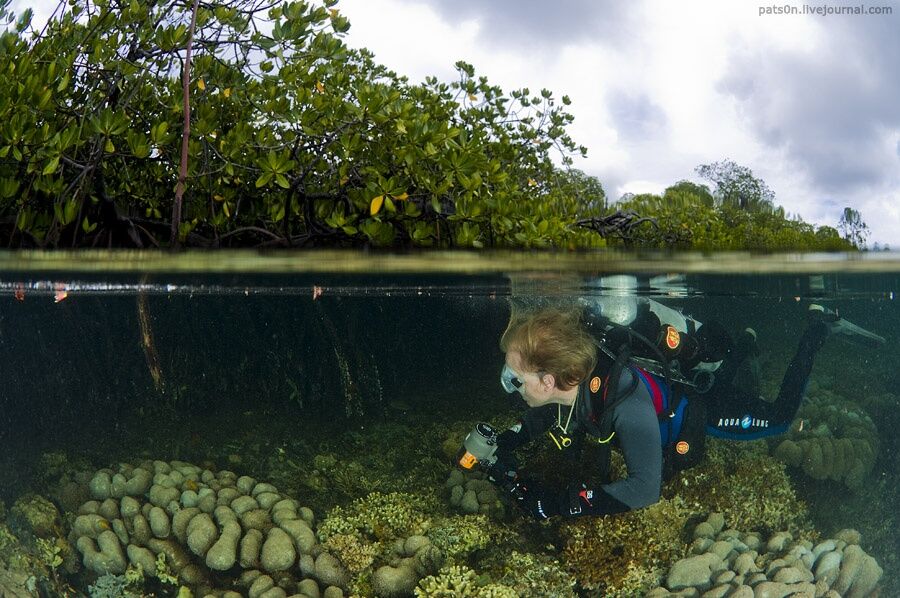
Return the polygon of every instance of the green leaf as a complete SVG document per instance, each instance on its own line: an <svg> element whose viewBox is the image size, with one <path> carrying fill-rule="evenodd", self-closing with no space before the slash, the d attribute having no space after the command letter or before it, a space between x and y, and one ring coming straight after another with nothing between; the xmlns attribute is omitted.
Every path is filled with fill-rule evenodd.
<svg viewBox="0 0 900 598"><path fill-rule="evenodd" d="M54 173L57 169L59 164L60 158L58 155L49 161L45 166L42 171L42 175L49 175Z"/></svg>
<svg viewBox="0 0 900 598"><path fill-rule="evenodd" d="M276 184L285 189L290 188L290 183L284 175L279 173L275 175Z"/></svg>
<svg viewBox="0 0 900 598"><path fill-rule="evenodd" d="M74 221L77 215L78 208L78 204L77 200L73 199L65 203L63 213L63 217L60 222L64 225L67 225L73 221Z"/></svg>
<svg viewBox="0 0 900 598"><path fill-rule="evenodd" d="M266 186L270 182L274 175L270 172L266 172L268 173L264 173L256 180L255 185L256 188L260 188Z"/></svg>

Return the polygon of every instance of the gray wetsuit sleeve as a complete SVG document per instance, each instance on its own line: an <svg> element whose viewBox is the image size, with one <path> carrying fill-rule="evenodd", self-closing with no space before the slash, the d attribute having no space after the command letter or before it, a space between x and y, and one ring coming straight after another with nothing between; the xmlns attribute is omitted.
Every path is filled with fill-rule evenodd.
<svg viewBox="0 0 900 598"><path fill-rule="evenodd" d="M661 440L658 419L650 396L643 384L639 382L630 396L621 402L614 413L613 425L619 445L623 453L627 471L626 478L601 486L607 493L632 509L640 508L653 504L659 500L662 480L662 459ZM630 383L630 377L622 374L623 383Z"/></svg>

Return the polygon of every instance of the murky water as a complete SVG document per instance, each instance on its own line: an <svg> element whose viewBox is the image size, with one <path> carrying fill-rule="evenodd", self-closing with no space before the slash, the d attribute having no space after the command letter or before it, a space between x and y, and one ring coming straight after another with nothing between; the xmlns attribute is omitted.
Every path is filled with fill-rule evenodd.
<svg viewBox="0 0 900 598"><path fill-rule="evenodd" d="M16 254L0 257L0 501L0 592L15 596L207 596L618 596L754 592L811 592L816 595L900 595L897 434L900 423L900 306L900 259L897 255L728 257L717 261L700 256L468 255L255 254L166 256L98 253L72 259L64 255ZM464 437L481 420L504 430L526 413L527 405L498 382L505 357L498 346L512 309L575 308L626 320L652 301L703 325L717 321L733 340L750 327L760 352L748 369L755 392L772 401L807 326L811 302L884 339L861 344L835 331L816 354L801 407L781 434L754 439L707 438L701 462L666 479L654 504L624 513L534 521L506 488L455 464ZM539 480L552 491L580 481L602 487L601 446L589 441L576 456L541 435L517 451L520 479ZM686 393L696 392L693 369L672 382ZM618 449L612 453L612 479L628 475Z"/></svg>

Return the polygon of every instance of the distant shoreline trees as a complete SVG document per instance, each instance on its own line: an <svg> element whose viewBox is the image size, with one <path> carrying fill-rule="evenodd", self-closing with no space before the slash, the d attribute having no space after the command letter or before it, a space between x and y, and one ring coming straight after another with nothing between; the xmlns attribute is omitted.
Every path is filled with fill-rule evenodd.
<svg viewBox="0 0 900 598"><path fill-rule="evenodd" d="M415 247L536 248L661 247L665 248L845 250L860 246L865 223L850 220L844 239L831 227L817 227L784 216L769 188L748 169L726 161L698 167L698 174L714 183L714 190L682 180L660 196L635 196L611 205L599 180L572 167L574 157L587 153L567 134L569 98L520 88L507 94L465 63L456 63L458 79L449 83L430 78L417 85L377 64L370 52L348 48L340 38L351 26L332 0L268 4L258 0L225 0L198 8L188 77L191 112L184 204L179 217L171 218L179 173L184 92L182 82L192 3L154 0L73 0L61 3L41 32L30 27L30 10L15 18L0 2L0 17L11 24L0 36L0 67L6 84L0 87L0 242L9 248L158 247Z"/></svg>

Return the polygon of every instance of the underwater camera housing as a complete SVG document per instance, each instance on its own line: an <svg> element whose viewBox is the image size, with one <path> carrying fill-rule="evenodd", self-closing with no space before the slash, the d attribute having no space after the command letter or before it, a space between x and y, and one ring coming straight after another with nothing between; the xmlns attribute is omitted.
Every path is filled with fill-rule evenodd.
<svg viewBox="0 0 900 598"><path fill-rule="evenodd" d="M487 423L480 421L466 437L456 459L459 466L469 471L473 471L477 468L485 472L491 481L507 492L515 494L518 488L518 475L514 468L500 462L497 454L498 446L498 434L495 428Z"/></svg>
<svg viewBox="0 0 900 598"><path fill-rule="evenodd" d="M480 421L464 439L463 446L457 458L458 465L467 470L473 470L476 466L487 470L497 462L497 431L489 424Z"/></svg>

